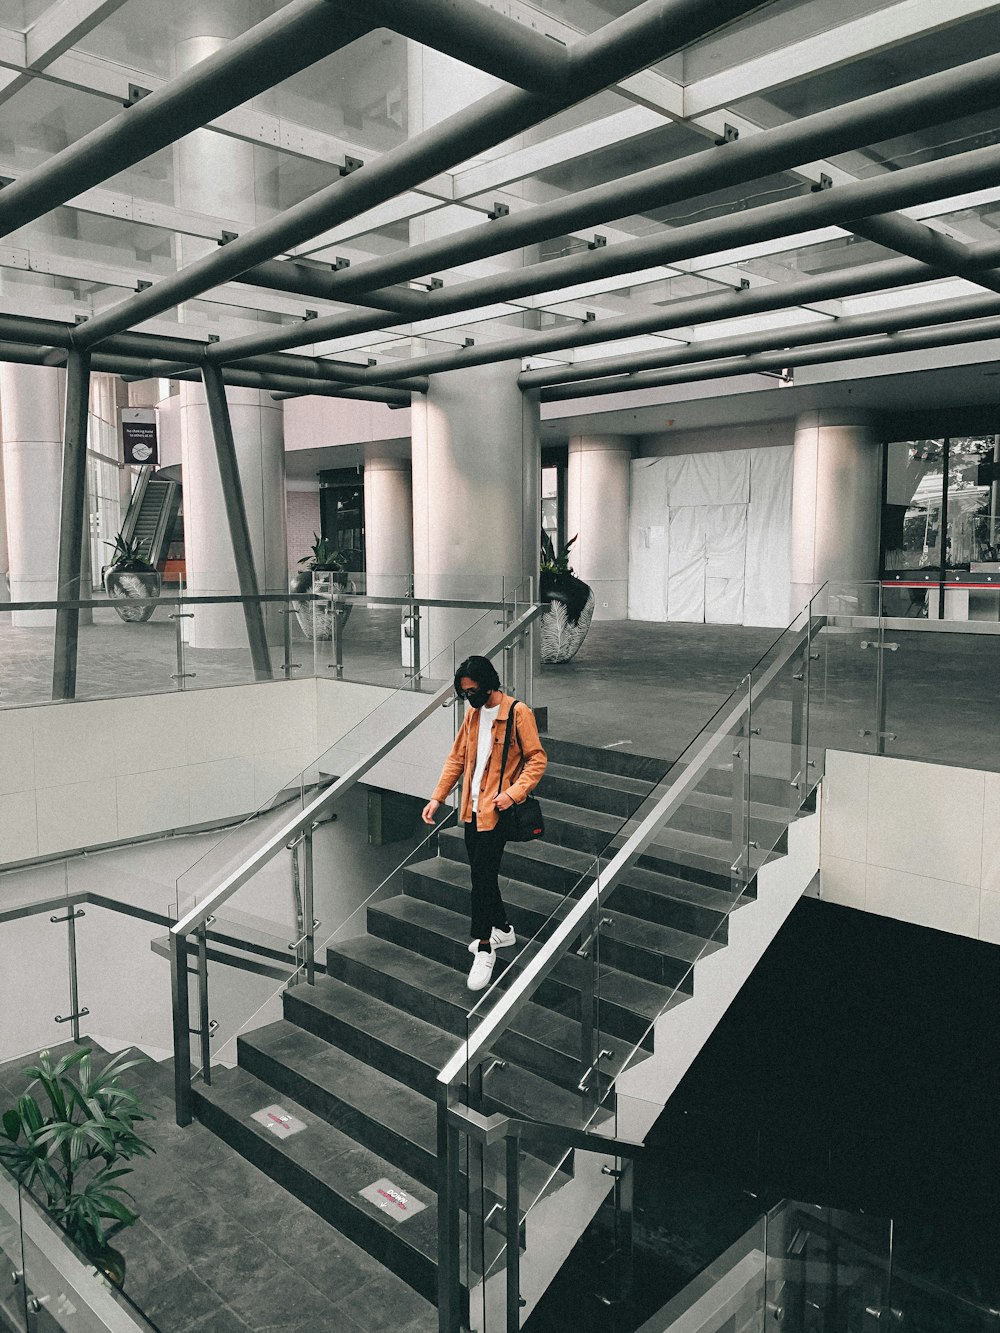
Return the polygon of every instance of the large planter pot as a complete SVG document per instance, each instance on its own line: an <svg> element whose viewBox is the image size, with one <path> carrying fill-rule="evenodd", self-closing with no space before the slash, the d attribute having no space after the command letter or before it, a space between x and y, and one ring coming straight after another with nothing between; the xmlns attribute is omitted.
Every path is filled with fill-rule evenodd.
<svg viewBox="0 0 1000 1333"><path fill-rule="evenodd" d="M297 621L306 638L322 641L333 639L334 614L340 614L342 628L349 617L352 607L351 602L341 602L336 606L332 600L335 593L352 593L354 588L347 574L341 571L298 571L290 577L290 592L294 594L317 593L322 601L309 600L293 603Z"/></svg>
<svg viewBox="0 0 1000 1333"><path fill-rule="evenodd" d="M141 623L149 620L156 608L152 605L129 605L133 599L159 598L161 588L161 576L152 566L142 567L120 567L110 566L103 571L104 587L120 618L127 623Z"/></svg>
<svg viewBox="0 0 1000 1333"><path fill-rule="evenodd" d="M593 591L585 582L568 573L543 573L540 580L540 597L549 604L549 609L540 617L541 635L541 658L544 663L553 664L565 663L572 659L584 641L592 620L595 602Z"/></svg>

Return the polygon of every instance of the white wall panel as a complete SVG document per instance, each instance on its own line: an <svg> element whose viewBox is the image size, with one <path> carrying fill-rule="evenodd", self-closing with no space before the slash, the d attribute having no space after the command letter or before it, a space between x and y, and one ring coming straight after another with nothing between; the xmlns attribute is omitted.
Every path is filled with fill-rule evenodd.
<svg viewBox="0 0 1000 1333"><path fill-rule="evenodd" d="M743 622L747 506L743 504L706 505L705 512L706 534L705 603L705 623L726 624L739 624Z"/></svg>
<svg viewBox="0 0 1000 1333"><path fill-rule="evenodd" d="M676 508L672 506L669 511L669 574L667 588L667 621L703 622L705 614L706 516L706 506L688 506Z"/></svg>
<svg viewBox="0 0 1000 1333"><path fill-rule="evenodd" d="M671 507L741 504L748 502L750 486L750 467L749 450L677 455L668 457L670 503Z"/></svg>

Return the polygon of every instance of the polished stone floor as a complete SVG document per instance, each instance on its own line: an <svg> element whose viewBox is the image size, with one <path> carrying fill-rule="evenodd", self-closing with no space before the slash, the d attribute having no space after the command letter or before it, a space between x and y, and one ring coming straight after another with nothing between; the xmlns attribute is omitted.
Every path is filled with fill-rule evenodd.
<svg viewBox="0 0 1000 1333"><path fill-rule="evenodd" d="M161 1333L385 1333L432 1333L437 1327L437 1311L413 1290L196 1122L182 1130L175 1125L170 1066L148 1064L124 1074L123 1082L137 1091L143 1106L155 1116L140 1132L155 1149L153 1157L134 1160L135 1172L126 1182L139 1203L140 1222L117 1236L115 1244L127 1260L125 1292ZM0 1067L0 1100L5 1108L24 1090L23 1059Z"/></svg>
<svg viewBox="0 0 1000 1333"><path fill-rule="evenodd" d="M811 744L875 753L881 731L881 753L988 770L1000 768L1000 704L995 683L1000 676L1000 635L936 632L923 621L910 628L885 633L887 648L879 652L871 628L829 628L819 635L811 668ZM548 708L552 735L676 759L781 635L778 629L693 624L617 621L594 624L575 660L561 666L543 666L535 682L534 704ZM177 689L176 630L164 607L145 625L123 624L111 610L94 612L94 624L81 627L78 696L81 700ZM400 657L400 610L354 605L343 639L342 679L399 687L407 684ZM52 630L12 628L0 615L0 708L42 703L50 697ZM245 650L185 649L183 666L188 690L247 682L253 678ZM790 741L791 669L785 671L758 714L761 734L786 744ZM293 622L293 675L336 676L330 644L309 642ZM884 717L878 718L878 664L882 657ZM480 622L484 639L496 632L492 616ZM476 629L465 634L462 647L475 652ZM279 679L284 655L280 644L272 652ZM440 667L429 684L440 684Z"/></svg>

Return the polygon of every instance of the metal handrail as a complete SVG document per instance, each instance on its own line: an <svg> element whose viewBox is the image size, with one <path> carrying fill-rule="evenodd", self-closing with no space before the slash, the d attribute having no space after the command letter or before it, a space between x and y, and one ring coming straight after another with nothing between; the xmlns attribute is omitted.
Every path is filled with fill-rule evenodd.
<svg viewBox="0 0 1000 1333"><path fill-rule="evenodd" d="M826 622L824 617L812 615L807 608L805 625L791 634L790 641L745 694L727 710L723 707L721 720L702 743L695 757L684 766L684 771L670 783L664 794L585 892L527 966L440 1071L437 1078L439 1096L444 1096L485 1059L496 1038L531 1000L538 986L560 961L590 915L638 855L650 844L665 822L707 770L721 740L728 735L797 652L810 641L811 635Z"/></svg>
<svg viewBox="0 0 1000 1333"><path fill-rule="evenodd" d="M449 681L409 720L400 726L390 737L321 791L293 818L284 824L233 871L198 905L193 908L171 928L172 937L184 935L197 928L239 889L291 841L309 828L377 763L439 707L447 703L454 694L454 683ZM483 655L491 657L514 642L547 608L547 604L537 603L532 605L509 627L483 650Z"/></svg>
<svg viewBox="0 0 1000 1333"><path fill-rule="evenodd" d="M929 620L906 617L888 617L871 614L863 615L842 614L838 612L827 615L826 619L828 626L837 628L880 629L898 632L969 634L1000 637L1000 622L949 620Z"/></svg>
<svg viewBox="0 0 1000 1333"><path fill-rule="evenodd" d="M239 604L247 602L282 602L327 601L331 594L304 591L295 593L262 593L244 596L239 594L195 595L162 592L157 598L128 598L129 606L172 604L194 605L207 604ZM407 607L415 605L436 608L487 610L499 607L496 600L472 600L429 598L413 596L387 596L348 592L334 589L332 594L345 603L355 603ZM0 613L42 610L75 609L106 609L118 605L118 599L105 598L101 599L72 599L26 602L0 602Z"/></svg>
<svg viewBox="0 0 1000 1333"><path fill-rule="evenodd" d="M462 1104L448 1108L448 1122L486 1147L506 1138L519 1136L525 1132L531 1132L534 1141L553 1138L561 1147L597 1152L607 1152L614 1156L628 1158L637 1156L645 1150L645 1143L603 1136L588 1130L576 1129L555 1123L505 1115L501 1113L485 1116Z"/></svg>

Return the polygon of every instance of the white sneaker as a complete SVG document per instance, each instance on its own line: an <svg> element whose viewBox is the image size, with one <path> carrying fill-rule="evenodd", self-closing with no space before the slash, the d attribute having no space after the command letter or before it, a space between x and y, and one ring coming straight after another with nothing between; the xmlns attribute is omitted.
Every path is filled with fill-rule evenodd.
<svg viewBox="0 0 1000 1333"><path fill-rule="evenodd" d="M515 944L516 936L513 926L505 931L498 927L493 927L491 931L490 942L494 949L501 947L509 947ZM474 938L468 946L470 953L475 953L478 948L479 940Z"/></svg>
<svg viewBox="0 0 1000 1333"><path fill-rule="evenodd" d="M475 952L474 958L466 986L472 991L479 991L484 989L489 985L497 956L492 946L489 950Z"/></svg>

